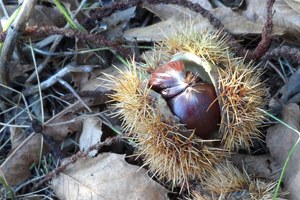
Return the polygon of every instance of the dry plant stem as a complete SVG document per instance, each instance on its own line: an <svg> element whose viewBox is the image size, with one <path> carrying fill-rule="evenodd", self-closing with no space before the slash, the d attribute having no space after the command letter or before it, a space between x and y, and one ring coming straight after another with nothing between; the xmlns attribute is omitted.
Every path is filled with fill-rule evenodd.
<svg viewBox="0 0 300 200"><path fill-rule="evenodd" d="M10 79L9 75L10 71L8 64L8 62L10 59L16 45L17 40L23 31L30 16L34 8L37 1L38 0L24 0L19 14L16 18L13 24L9 29L7 33L7 36L4 42L3 47L1 54L0 61L0 83L5 85L9 85Z"/></svg>
<svg viewBox="0 0 300 200"><path fill-rule="evenodd" d="M300 50L298 48L294 48L287 46L283 46L279 47L267 52L262 58L262 60L268 60L272 58L284 57L285 58L297 63L298 64L300 64Z"/></svg>
<svg viewBox="0 0 300 200"><path fill-rule="evenodd" d="M34 186L34 190L38 188L43 184L53 178L61 172L65 171L69 165L74 164L78 159L88 157L89 152L93 151L94 150L99 150L105 146L110 146L110 145L119 141L120 141L120 138L118 137L110 137L112 138L107 138L104 142L95 144L88 148L86 152L79 151L68 159L65 163L51 172L46 175L46 177Z"/></svg>
<svg viewBox="0 0 300 200"><path fill-rule="evenodd" d="M63 38L62 34L56 37L56 38L52 44L49 50L49 52L54 52L54 51L60 43L60 42ZM38 65L37 72L40 73L45 67L50 60L51 56L47 56L42 63ZM72 11L70 14L72 19L74 19L85 4L86 2L86 0L82 1L76 10L74 14L73 13ZM35 73L32 73L26 81L26 83L32 82L36 77ZM68 24L66 24L64 28L70 28L70 25Z"/></svg>
<svg viewBox="0 0 300 200"><path fill-rule="evenodd" d="M62 79L60 78L58 78L58 81L70 91L78 100L89 112L92 112L91 108L86 104L76 92L71 85Z"/></svg>
<svg viewBox="0 0 300 200"><path fill-rule="evenodd" d="M63 28L59 28L54 26L47 26L39 27L33 26L35 27L28 27L24 30L23 35L28 35L33 36L31 35L39 36L43 36L48 35L48 36L57 34L58 35L62 35L66 37L73 38L77 38L81 40L85 40L100 44L100 45L107 46L111 48L117 53L121 54L122 56L129 57L130 55L130 49L121 46L120 42L109 41L104 38L104 36L100 35L95 35L77 31L77 30ZM1 37L0 35L0 39L4 37L6 37L2 35Z"/></svg>
<svg viewBox="0 0 300 200"><path fill-rule="evenodd" d="M229 40L229 46L236 52L237 56L244 57L248 60L258 59L262 56L267 52L269 45L271 41L271 34L273 26L272 21L273 14L272 13L272 8L275 0L268 0L267 5L267 18L262 31L262 38L257 47L253 50L249 52L240 44L236 40L225 27L223 23L210 12L202 7L202 6L196 3L192 3L191 1L183 0L145 0L147 1L139 0L128 0L127 2L117 3L110 5L112 6L104 7L99 9L90 17L94 20L101 18L110 16L110 15L119 10L124 10L133 6L140 5L144 3L155 4L161 4L159 3L168 4L174 4L182 6L187 8L200 14L204 17L208 19L212 26L221 31L222 35L226 34Z"/></svg>
<svg viewBox="0 0 300 200"><path fill-rule="evenodd" d="M243 52L246 54L246 58L249 60L255 60L261 58L267 51L272 40L271 35L273 27L272 17L273 17L272 9L274 4L275 0L268 0L267 5L267 14L266 21L263 28L262 33L261 40L258 45L255 49L251 51L247 54L247 52ZM245 50L246 49L242 50L245 51Z"/></svg>
<svg viewBox="0 0 300 200"><path fill-rule="evenodd" d="M41 90L47 89L48 88L52 86L57 82L59 78L63 78L62 77L70 72L74 71L78 71L78 69L80 69L78 66L75 66L71 64L69 65L68 65L52 76L48 79L42 82L41 82L40 86ZM34 94L39 91L39 87L38 85L34 85L36 86L29 87L24 91L22 92L24 96L28 96ZM93 69L85 65L85 67L81 68L81 70L84 72L90 71Z"/></svg>

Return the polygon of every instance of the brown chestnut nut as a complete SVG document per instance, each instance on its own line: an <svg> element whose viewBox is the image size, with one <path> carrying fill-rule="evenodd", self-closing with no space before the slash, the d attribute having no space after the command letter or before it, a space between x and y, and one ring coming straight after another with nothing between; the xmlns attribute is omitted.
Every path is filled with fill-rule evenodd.
<svg viewBox="0 0 300 200"><path fill-rule="evenodd" d="M220 111L215 90L212 84L206 82L202 82L197 76L191 73L186 73L183 62L179 61L174 61L157 68L152 74L149 84L155 90L161 93L162 97L166 99L171 111L180 119L181 123L186 124L186 127L190 129L195 129L195 134L204 139L208 139L218 128L220 121Z"/></svg>

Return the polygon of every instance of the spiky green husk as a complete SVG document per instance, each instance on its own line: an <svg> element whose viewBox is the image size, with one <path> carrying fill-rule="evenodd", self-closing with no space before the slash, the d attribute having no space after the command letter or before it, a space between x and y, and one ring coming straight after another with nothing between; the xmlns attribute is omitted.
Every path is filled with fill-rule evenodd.
<svg viewBox="0 0 300 200"><path fill-rule="evenodd" d="M172 37L164 39L156 48L154 54L147 61L151 67L155 67L155 63L165 62L171 59L174 54L184 52L191 53L203 59L213 68L212 73L217 72L217 75L209 75L217 80L214 80L217 93L219 95L218 99L221 109L220 138L222 140L223 148L230 151L238 151L240 148L249 150L252 145L252 140L261 138L260 126L264 121L265 114L260 111L263 107L268 93L266 88L259 78L263 72L250 64L245 64L243 59L234 57L234 55L228 48L228 44L226 37L217 32L208 31L203 34L198 34L192 30L185 30Z"/></svg>
<svg viewBox="0 0 300 200"><path fill-rule="evenodd" d="M166 180L172 183L173 187L178 186L182 188L188 188L190 180L201 180L204 175L212 173L215 164L220 161L224 154L221 150L210 147L200 139L195 137L192 131L186 130L182 124L172 122L159 107L153 105L156 97L152 96L152 91L148 88L146 83L141 80L135 62L125 71L120 71L120 75L118 78L107 76L111 83L111 88L116 92L110 95L111 99L116 102L112 106L117 110L115 115L119 115L123 120L123 127L129 133L129 137L138 142L137 149L137 155L141 156L151 172L161 180Z"/></svg>

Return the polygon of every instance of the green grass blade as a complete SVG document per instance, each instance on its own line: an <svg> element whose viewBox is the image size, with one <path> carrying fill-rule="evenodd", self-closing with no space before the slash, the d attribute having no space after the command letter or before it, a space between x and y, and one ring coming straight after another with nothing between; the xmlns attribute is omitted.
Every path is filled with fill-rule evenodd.
<svg viewBox="0 0 300 200"><path fill-rule="evenodd" d="M275 189L273 200L276 200L277 198L278 193L280 188L280 184L282 181L284 174L285 174L288 163L294 152L299 143L300 139L300 137L298 137L298 139L291 149L285 162L276 187L276 191ZM258 109L268 115L270 117L282 124L286 126L288 128L294 131L300 136L300 132L294 128L284 122L273 115L261 109Z"/></svg>
<svg viewBox="0 0 300 200"><path fill-rule="evenodd" d="M71 17L69 13L65 8L60 1L61 0L53 0L53 2L59 10L64 16L67 21L71 27L71 28L76 29L80 31L85 31L85 29L81 26L75 23L73 19Z"/></svg>

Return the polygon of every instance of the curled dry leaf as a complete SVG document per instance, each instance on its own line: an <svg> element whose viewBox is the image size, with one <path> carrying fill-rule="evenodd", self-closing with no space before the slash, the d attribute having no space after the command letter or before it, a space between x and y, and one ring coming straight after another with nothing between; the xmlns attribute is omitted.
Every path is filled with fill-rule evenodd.
<svg viewBox="0 0 300 200"><path fill-rule="evenodd" d="M14 186L14 185L18 184L30 176L30 167L33 163L38 164L41 156L46 150L45 146L43 144L43 136L37 133L33 133L25 140L7 157L5 161L0 167L0 175L4 177L8 185Z"/></svg>
<svg viewBox="0 0 300 200"><path fill-rule="evenodd" d="M281 123L278 124L268 129L266 141L271 155L281 168L282 168L286 160L291 149L300 136L293 130ZM298 146L290 159L285 173L283 179L284 184L285 188L289 193L289 199L294 200L299 199L300 184L300 147ZM291 127L299 131L300 131L300 115L299 106L296 104L289 104L287 105L282 105L282 113L283 117L282 121Z"/></svg>
<svg viewBox="0 0 300 200"><path fill-rule="evenodd" d="M91 146L99 142L100 142L101 136L102 136L102 132L101 127L102 129L102 123L100 119L94 116L92 116L87 118L83 121L83 126L81 135L79 141L80 150L86 152L87 149ZM98 152L95 150L90 152L89 151L89 156L93 156Z"/></svg>
<svg viewBox="0 0 300 200"><path fill-rule="evenodd" d="M149 178L145 169L141 169L137 166L131 165L124 160L125 156L111 153L104 153L95 158L84 158L79 160L73 165L68 167L66 171L58 175L52 182L52 186L59 199L66 199L70 200L77 199L148 199L167 199L167 190L160 185Z"/></svg>

